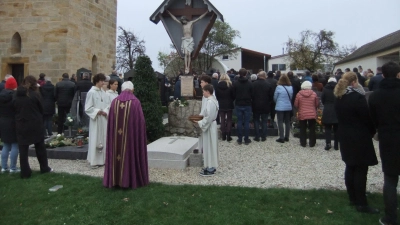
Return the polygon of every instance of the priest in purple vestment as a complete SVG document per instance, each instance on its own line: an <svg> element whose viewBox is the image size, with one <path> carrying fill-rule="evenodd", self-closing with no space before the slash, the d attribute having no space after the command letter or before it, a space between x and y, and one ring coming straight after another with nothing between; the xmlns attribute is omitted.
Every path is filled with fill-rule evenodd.
<svg viewBox="0 0 400 225"><path fill-rule="evenodd" d="M104 174L103 185L108 188L116 187L129 188L134 189L149 184L147 149L147 141L145 121L140 101L134 96L133 91L134 87L131 81L127 81L122 84L122 93L112 101L109 112L107 132L106 155L105 170Z"/></svg>

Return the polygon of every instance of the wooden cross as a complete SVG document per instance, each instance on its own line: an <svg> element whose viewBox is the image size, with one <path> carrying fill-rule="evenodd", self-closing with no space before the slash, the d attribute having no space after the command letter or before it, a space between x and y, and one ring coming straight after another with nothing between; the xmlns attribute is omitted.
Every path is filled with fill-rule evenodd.
<svg viewBox="0 0 400 225"><path fill-rule="evenodd" d="M199 16L205 13L205 12L209 12L207 8L193 8L193 4L191 3L190 5L186 4L185 3L185 8L173 9L168 9L171 13L172 14L179 19L180 19L181 16L185 16L190 22L192 20L194 16ZM166 11L163 13L163 17L170 17L168 13Z"/></svg>
<svg viewBox="0 0 400 225"><path fill-rule="evenodd" d="M175 139L170 142L167 144L172 144L173 143L179 139L185 140L184 139L184 138L179 137L176 137L172 138L169 139Z"/></svg>

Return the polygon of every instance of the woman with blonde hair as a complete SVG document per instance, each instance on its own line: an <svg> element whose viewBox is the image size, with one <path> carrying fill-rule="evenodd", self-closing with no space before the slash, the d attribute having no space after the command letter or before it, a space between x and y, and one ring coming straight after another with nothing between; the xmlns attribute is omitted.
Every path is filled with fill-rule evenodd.
<svg viewBox="0 0 400 225"><path fill-rule="evenodd" d="M277 116L278 124L279 138L275 141L282 143L289 140L290 124L292 108L293 88L292 88L290 80L286 74L282 74L277 82L277 86L274 93L275 109ZM283 123L285 123L285 130L284 132Z"/></svg>
<svg viewBox="0 0 400 225"><path fill-rule="evenodd" d="M215 91L216 97L218 101L219 105L220 128L222 133L222 140L226 140L229 142L233 139L231 138L232 116L232 111L234 108L233 100L234 101L232 90L232 83L230 77L226 74L222 74L220 77L217 87Z"/></svg>
<svg viewBox="0 0 400 225"><path fill-rule="evenodd" d="M362 86L358 82L357 74L353 72L346 72L339 81L334 90L334 94L336 98L335 105L335 109L338 121L338 132L341 156L346 165L345 170L345 183L350 202L351 204L356 206L357 211L364 213L379 213L379 210L368 206L366 195L366 187L368 168L370 166L377 165L378 163L373 144L372 139L376 131L371 118Z"/></svg>

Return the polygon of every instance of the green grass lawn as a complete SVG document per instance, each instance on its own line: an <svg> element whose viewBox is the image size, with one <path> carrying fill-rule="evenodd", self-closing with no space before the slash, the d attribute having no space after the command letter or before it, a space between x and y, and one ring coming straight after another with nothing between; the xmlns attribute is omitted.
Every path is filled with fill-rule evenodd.
<svg viewBox="0 0 400 225"><path fill-rule="evenodd" d="M40 174L36 171L30 179L20 179L18 174L0 174L0 224L14 225L21 224L62 225L95 224L121 224L125 225L136 224L199 224L203 225L218 224L314 224L335 225L364 224L378 224L379 215L369 215L356 212L354 208L348 205L347 194L343 191L313 190L308 191L284 189L264 189L233 187L174 185L166 185L154 183L146 187L133 190L107 189L102 186L102 179L84 176L57 173L47 174ZM372 194L368 196L371 205L379 207L382 211L383 203L381 194ZM48 189L56 184L65 186L56 192L49 192Z"/></svg>

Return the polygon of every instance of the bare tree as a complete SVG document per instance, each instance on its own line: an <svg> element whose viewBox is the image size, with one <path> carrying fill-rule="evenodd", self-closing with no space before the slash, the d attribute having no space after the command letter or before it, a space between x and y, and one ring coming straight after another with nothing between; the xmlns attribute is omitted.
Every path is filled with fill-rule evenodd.
<svg viewBox="0 0 400 225"><path fill-rule="evenodd" d="M126 30L122 27L118 27L120 34L118 35L117 58L117 70L120 70L124 72L128 71L134 68L136 60L138 56L144 55L146 49L144 45L145 41L138 38L133 32Z"/></svg>
<svg viewBox="0 0 400 225"><path fill-rule="evenodd" d="M287 48L287 53L289 57L292 66L298 68L306 69L312 71L322 68L324 63L332 63L343 58L349 54L357 48L354 46L349 47L345 46L339 49L339 45L334 41L334 32L330 31L322 30L318 33L314 32L310 30L306 30L301 32L300 36L300 40L295 40L291 38L285 43Z"/></svg>

